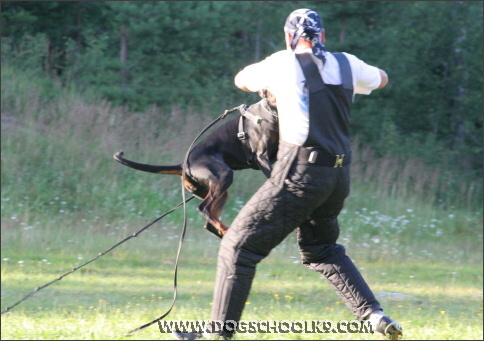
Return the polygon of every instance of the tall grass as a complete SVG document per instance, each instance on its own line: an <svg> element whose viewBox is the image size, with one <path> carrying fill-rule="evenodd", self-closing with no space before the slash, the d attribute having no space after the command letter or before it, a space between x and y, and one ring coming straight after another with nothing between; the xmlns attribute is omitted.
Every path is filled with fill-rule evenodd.
<svg viewBox="0 0 484 341"><path fill-rule="evenodd" d="M456 206L478 208L482 203L482 179L478 177L471 177L465 172L460 172L455 164L451 165L445 164L437 165L427 163L425 159L415 158L402 159L397 156L388 155L377 157L375 151L358 139L352 144L354 159L352 165L353 179L358 186L370 189L380 198L397 198L418 199L441 208L446 208Z"/></svg>
<svg viewBox="0 0 484 341"><path fill-rule="evenodd" d="M75 94L53 88L61 93L54 100L44 103L41 99L40 91L36 85L14 75L12 70L6 67L2 71L2 162L2 196L17 204L21 202L32 210L50 212L50 202L57 197L67 200L71 209L79 211L97 211L105 213L113 212L120 213L132 210L134 201L142 207L155 205L155 201L162 202L165 197L171 198L178 189L180 182L178 178L157 176L129 170L114 161L112 155L119 150L125 150L127 156L141 161L164 164L181 162L186 149L200 127L211 120L210 115L200 115L190 112L181 112L176 107L167 113L160 112L156 107L144 113L132 113L103 101L88 102Z"/></svg>
<svg viewBox="0 0 484 341"><path fill-rule="evenodd" d="M2 65L2 121L1 132L2 228L8 228L18 220L76 225L77 221L95 218L102 220L150 219L166 211L181 201L181 185L179 177L138 172L118 164L112 157L114 152L124 150L128 157L142 162L158 164L172 164L181 162L186 151L195 136L220 113L184 111L174 107L167 113L154 106L143 113L131 112L122 107L115 107L91 94L82 96L36 76L14 70L8 65ZM362 140L355 139L352 172L353 190L348 201L349 209L373 214L365 218L372 223L386 225L381 212L408 221L410 216L421 217L423 221L408 223L398 234L398 238L406 238L410 241L430 225L436 226L431 220L448 221L441 216L455 218L439 225L438 230L453 235L480 234L482 203L482 178L459 182L459 174L444 166L426 165L425 160L411 159L402 160L388 155L379 158ZM246 200L265 179L260 171L237 172L223 219L229 223ZM364 231L354 231L367 234L374 230L381 234L382 228L367 226ZM182 215L178 210L172 215L174 222Z"/></svg>
<svg viewBox="0 0 484 341"><path fill-rule="evenodd" d="M134 171L117 164L111 157L115 151L124 150L127 156L141 162L163 164L180 162L193 139L218 113L183 111L175 107L166 113L155 106L143 113L131 112L122 107L114 107L107 102L96 99L94 95L89 99L64 89L52 82L45 83L43 78L22 74L5 65L2 70L2 196L17 204L21 202L30 209L49 211L50 203L55 197L69 197L69 205L77 211L124 212L134 209L134 202L147 209L179 195L179 179L173 177L153 175ZM356 139L354 144L353 187L367 190L382 200L389 198L404 198L439 205L444 208L455 206L476 209L482 205L482 179L462 179L445 166L426 165L425 160L413 159L401 160L393 156L376 157L374 151ZM233 191L245 198L253 192L263 179L261 174L249 171L239 175ZM55 95L46 96L49 91Z"/></svg>

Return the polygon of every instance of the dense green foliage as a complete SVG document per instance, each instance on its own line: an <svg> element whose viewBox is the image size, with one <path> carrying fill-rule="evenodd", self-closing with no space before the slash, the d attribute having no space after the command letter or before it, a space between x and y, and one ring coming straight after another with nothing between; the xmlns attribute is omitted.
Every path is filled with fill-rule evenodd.
<svg viewBox="0 0 484 341"><path fill-rule="evenodd" d="M381 94L357 101L352 129L382 153L387 151L421 155L431 162L442 158L448 149L456 151L445 160L449 162L458 155L459 163L474 168L481 164L482 93L482 2L459 1L425 2L362 1L358 2L336 1L315 2L237 1L94 1L42 1L2 1L2 62L33 70L38 69L60 78L65 84L91 90L114 102L142 110L152 105L167 106L174 104L203 105L213 109L227 108L247 99L248 94L241 94L232 84L233 75L246 64L256 61L283 47L282 27L287 14L296 8L309 7L320 12L325 23L330 51L348 51L368 62L387 70L391 83Z"/></svg>
<svg viewBox="0 0 484 341"><path fill-rule="evenodd" d="M282 29L286 15L296 8L309 7L322 14L328 38L327 46L330 51L347 51L387 71L391 82L385 89L368 96L356 96L351 129L362 145L372 149L375 157L392 157L404 164L411 158L417 158L442 172L441 182L471 183L482 178L482 2L460 1L328 1L320 2L298 1L53 1L2 1L2 71L8 66L13 73L22 70L27 76L48 75L37 88L40 103L49 103L60 89L56 84L123 107L130 112L157 112L161 121L167 121L173 107L204 113L211 112L212 117L233 106L256 101L257 95L242 92L233 86L233 77L239 69L284 47ZM2 91L2 115L18 115L8 103L18 101L18 95L12 90L8 96Z"/></svg>

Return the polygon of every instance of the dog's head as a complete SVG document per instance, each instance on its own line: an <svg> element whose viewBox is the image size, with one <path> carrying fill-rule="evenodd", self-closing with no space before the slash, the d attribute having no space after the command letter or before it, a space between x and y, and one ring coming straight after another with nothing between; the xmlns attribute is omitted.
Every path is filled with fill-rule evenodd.
<svg viewBox="0 0 484 341"><path fill-rule="evenodd" d="M272 110L276 112L277 112L277 104L275 95L273 93L266 89L263 89L258 92L260 97L263 98L267 99L267 101L271 109Z"/></svg>

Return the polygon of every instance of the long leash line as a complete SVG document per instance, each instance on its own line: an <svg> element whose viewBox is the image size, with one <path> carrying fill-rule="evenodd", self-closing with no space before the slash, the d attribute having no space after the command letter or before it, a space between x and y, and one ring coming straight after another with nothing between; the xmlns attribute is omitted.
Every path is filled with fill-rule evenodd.
<svg viewBox="0 0 484 341"><path fill-rule="evenodd" d="M191 150L196 141L209 129L220 120L225 118L229 114L244 107L246 105L242 105L226 111L203 130L191 144L185 156L182 169L182 193L183 201L161 216L155 219L136 232L122 240L106 250L100 253L91 259L76 267L68 271L57 278L41 286L37 287L32 291L14 304L1 311L1 315L5 314L18 305L41 290L62 279L72 273L103 256L128 240L137 236L158 221L183 205L184 222L176 257L174 279L174 294L172 304L168 311L163 315L156 319L142 326L128 332L127 335L140 331L153 324L154 323L158 322L169 314L174 306L177 295L177 274L179 258L186 231L187 222L186 203L193 199L193 195L186 199L184 183L186 176L186 169L188 157Z"/></svg>
<svg viewBox="0 0 484 341"><path fill-rule="evenodd" d="M179 258L181 251L186 231L187 221L186 204L183 204L183 211L184 219L182 231L179 242L175 263L174 275L173 290L173 299L170 308L161 316L139 327L129 331L125 336L129 336L136 332L138 332L156 323L160 325L160 321L164 318L170 313L174 306L176 301L177 295L177 282L178 266ZM221 115L212 122L204 129L200 133L193 141L188 149L182 164L182 173L181 180L182 194L183 202L185 202L185 188L184 184L186 177L186 171L188 164L188 158L193 146L200 137L209 129L219 121L225 118L229 114L237 110L240 110L245 107L245 104L240 105L240 106L227 110Z"/></svg>
<svg viewBox="0 0 484 341"><path fill-rule="evenodd" d="M164 217L171 213L182 205L185 206L188 201L192 200L195 196L192 196L185 200L185 197L183 197L183 201L161 216L155 219L146 225L141 229L117 243L105 251L100 253L93 258L78 266L65 273L59 277L41 286L37 287L32 291L14 304L5 309L1 313L2 315L10 310L36 293L48 286L72 273L103 256L111 251L128 240L132 238L136 237L142 232Z"/></svg>

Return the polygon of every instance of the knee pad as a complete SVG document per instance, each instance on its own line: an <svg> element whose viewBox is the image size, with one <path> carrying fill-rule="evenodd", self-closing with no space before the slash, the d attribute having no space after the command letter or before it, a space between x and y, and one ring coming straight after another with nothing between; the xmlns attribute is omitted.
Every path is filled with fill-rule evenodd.
<svg viewBox="0 0 484 341"><path fill-rule="evenodd" d="M343 245L337 244L318 244L314 245L300 245L300 253L303 264L309 267L313 264L333 263L342 258L346 255L345 249Z"/></svg>
<svg viewBox="0 0 484 341"><path fill-rule="evenodd" d="M339 236L340 232L339 223L337 217L333 216L334 217L323 217L313 218L302 223L297 230L298 234L297 235L299 245L310 244L335 244Z"/></svg>

